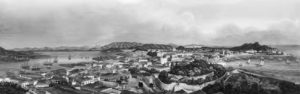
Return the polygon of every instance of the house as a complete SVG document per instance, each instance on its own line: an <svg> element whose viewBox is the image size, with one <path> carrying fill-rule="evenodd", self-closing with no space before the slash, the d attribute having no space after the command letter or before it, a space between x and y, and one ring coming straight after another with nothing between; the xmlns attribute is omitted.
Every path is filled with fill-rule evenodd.
<svg viewBox="0 0 300 94"><path fill-rule="evenodd" d="M152 66L152 62L148 62L143 66L146 67Z"/></svg>
<svg viewBox="0 0 300 94"><path fill-rule="evenodd" d="M144 67L148 67L152 65L152 62L140 62L135 65L140 68Z"/></svg>
<svg viewBox="0 0 300 94"><path fill-rule="evenodd" d="M147 51L137 50L135 51L133 51L133 57L140 57L147 56Z"/></svg>
<svg viewBox="0 0 300 94"><path fill-rule="evenodd" d="M139 57L138 62L148 62L148 59L146 58L140 58Z"/></svg>
<svg viewBox="0 0 300 94"><path fill-rule="evenodd" d="M84 77L78 77L73 80L72 81L72 85L75 85L80 84L82 86L89 84L96 83L94 82L100 81L100 77L96 78Z"/></svg>
<svg viewBox="0 0 300 94"><path fill-rule="evenodd" d="M245 52L249 54L253 54L257 53L257 51L252 49L250 50L246 50Z"/></svg>
<svg viewBox="0 0 300 94"><path fill-rule="evenodd" d="M0 78L0 82L7 82L18 83L20 81L12 79L8 78Z"/></svg>
<svg viewBox="0 0 300 94"><path fill-rule="evenodd" d="M23 88L27 88L27 86L31 84L30 82L26 81L25 81L21 83L21 87Z"/></svg>
<svg viewBox="0 0 300 94"><path fill-rule="evenodd" d="M168 57L160 57L160 63L162 64L166 64L168 61Z"/></svg>
<svg viewBox="0 0 300 94"><path fill-rule="evenodd" d="M33 85L37 88L40 88L49 87L49 83L51 83L46 80L37 80L39 81L34 81Z"/></svg>
<svg viewBox="0 0 300 94"><path fill-rule="evenodd" d="M82 87L84 85L85 85L94 83L100 80L96 79L86 78L88 79L83 79L81 82Z"/></svg>

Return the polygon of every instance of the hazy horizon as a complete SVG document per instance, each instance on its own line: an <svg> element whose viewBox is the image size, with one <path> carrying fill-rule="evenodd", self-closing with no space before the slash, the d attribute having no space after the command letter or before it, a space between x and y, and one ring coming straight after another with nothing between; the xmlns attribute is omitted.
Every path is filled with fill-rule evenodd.
<svg viewBox="0 0 300 94"><path fill-rule="evenodd" d="M229 46L240 45L244 43L259 42L265 45L284 45L288 44L295 45L300 45L300 25L299 21L300 17L300 1L294 0L225 0L157 0L0 0L0 46L8 49L28 47L44 47L73 46L85 46L104 45L113 42L123 41L147 43L165 43L163 44L173 43L181 45L184 44L197 44L217 46Z"/></svg>

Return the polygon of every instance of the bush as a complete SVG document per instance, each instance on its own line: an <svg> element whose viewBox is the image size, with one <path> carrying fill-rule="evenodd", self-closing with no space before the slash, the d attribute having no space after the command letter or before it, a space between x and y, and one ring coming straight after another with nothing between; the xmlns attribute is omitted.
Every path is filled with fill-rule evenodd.
<svg viewBox="0 0 300 94"><path fill-rule="evenodd" d="M168 74L168 72L166 71L162 71L158 76L159 79L163 82L167 84L173 83L172 82L169 77Z"/></svg>
<svg viewBox="0 0 300 94"><path fill-rule="evenodd" d="M14 83L8 82L0 82L0 94L24 94L28 91L24 89L19 85Z"/></svg>

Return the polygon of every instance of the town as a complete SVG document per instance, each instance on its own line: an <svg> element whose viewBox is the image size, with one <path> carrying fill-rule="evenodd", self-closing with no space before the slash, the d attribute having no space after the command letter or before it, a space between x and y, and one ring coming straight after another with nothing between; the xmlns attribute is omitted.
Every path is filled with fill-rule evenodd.
<svg viewBox="0 0 300 94"><path fill-rule="evenodd" d="M80 57L88 60L87 61L72 63L63 63L56 57L53 61L49 60L42 65L44 67L32 65L25 63L20 65L21 70L6 73L7 77L1 77L0 82L3 84L16 84L27 94L188 94L213 94L209 87L221 83L225 86L227 84L231 84L235 85L233 80L230 83L230 79L240 73L251 75L246 79L260 79L252 77L254 75L260 75L243 69L243 67L251 64L255 64L256 68L262 68L266 64L265 60L273 58L279 58L288 65L295 63L299 63L299 59L295 58L291 55L277 49L255 43L251 43L236 47L207 47L200 45L189 45L173 47L173 46L161 44L154 44L132 45L135 43L129 42L118 42L110 44L106 47L104 45L102 52L105 54L95 57ZM247 62L236 63L237 67L228 67L230 61L243 60ZM263 90L267 91L269 90L277 92L278 88L272 88L276 85L270 84L269 86L265 86ZM110 47L110 45L121 45L121 43L128 45L124 47ZM260 81L251 81L254 83L260 85ZM58 65L61 68L51 68ZM67 59L71 60L72 56L70 55ZM222 94L216 91L215 93ZM245 56L240 58L239 56Z"/></svg>

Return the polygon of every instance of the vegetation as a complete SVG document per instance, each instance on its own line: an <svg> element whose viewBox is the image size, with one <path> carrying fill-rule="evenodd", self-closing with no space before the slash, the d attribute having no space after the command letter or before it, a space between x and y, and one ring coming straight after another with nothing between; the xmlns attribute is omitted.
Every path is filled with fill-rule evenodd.
<svg viewBox="0 0 300 94"><path fill-rule="evenodd" d="M173 64L170 71L169 72L163 71L159 74L158 78L163 82L169 84L167 83L175 82L180 81L178 82L186 83L191 85L195 85L202 84L206 82L211 81L215 79L219 78L225 74L226 73L226 69L223 66L215 64L209 64L204 60L197 60L193 62L192 62L189 64L185 65L181 65ZM212 75L210 75L205 78L207 79L198 78L200 79L182 79L176 80L172 79L172 75L171 77L170 74L177 75L192 77L204 75L211 73L215 73Z"/></svg>
<svg viewBox="0 0 300 94"><path fill-rule="evenodd" d="M7 82L0 82L0 94L26 94L27 90L22 88L21 86L15 83Z"/></svg>
<svg viewBox="0 0 300 94"><path fill-rule="evenodd" d="M143 45L141 44L143 43L131 42L113 42L107 45L102 46L101 49L103 49L103 50L112 48L125 49L135 48L135 47Z"/></svg>
<svg viewBox="0 0 300 94"><path fill-rule="evenodd" d="M30 59L31 58L35 58L39 56L39 55L32 53L34 52L26 51L15 51L7 50L1 47L0 48L0 61L8 61L6 62L15 61L26 61Z"/></svg>
<svg viewBox="0 0 300 94"><path fill-rule="evenodd" d="M179 46L175 49L180 50L184 50L186 48L183 46Z"/></svg>
<svg viewBox="0 0 300 94"><path fill-rule="evenodd" d="M240 46L230 48L232 49L230 50L237 51L243 51L250 50L263 51L267 51L269 49L274 49L270 47L265 45L261 45L257 42L253 43L246 43Z"/></svg>
<svg viewBox="0 0 300 94"><path fill-rule="evenodd" d="M172 49L173 47L172 45L158 44L145 44L134 42L114 42L112 43L111 43L107 45L105 45L101 47L102 51L106 52L109 51L113 52L114 51L121 51L123 49L134 49L141 50L156 49Z"/></svg>
<svg viewBox="0 0 300 94"><path fill-rule="evenodd" d="M141 46L136 47L136 49L171 49L174 47L170 45L160 44L144 44Z"/></svg>
<svg viewBox="0 0 300 94"><path fill-rule="evenodd" d="M300 86L293 83L279 80L270 78L263 77L259 77L246 74L242 73L238 73L240 74L233 74L226 82L218 83L211 85L210 85L206 87L202 90L208 94L214 94L220 92L221 92L224 94L298 94L300 91Z"/></svg>
<svg viewBox="0 0 300 94"><path fill-rule="evenodd" d="M154 52L150 51L146 54L152 57L157 57L157 52Z"/></svg>
<svg viewBox="0 0 300 94"><path fill-rule="evenodd" d="M173 66L170 71L171 74L186 76L197 76L210 73L212 72L216 72L214 73L219 77L225 73L226 72L225 68L220 65L214 64L208 64L208 62L204 60L196 60L190 63L191 64L183 65L175 65L177 64L173 65Z"/></svg>
<svg viewBox="0 0 300 94"><path fill-rule="evenodd" d="M163 82L167 84L169 84L173 82L170 80L171 78L169 75L169 73L167 71L164 71L160 72L160 74L158 76L159 79Z"/></svg>

